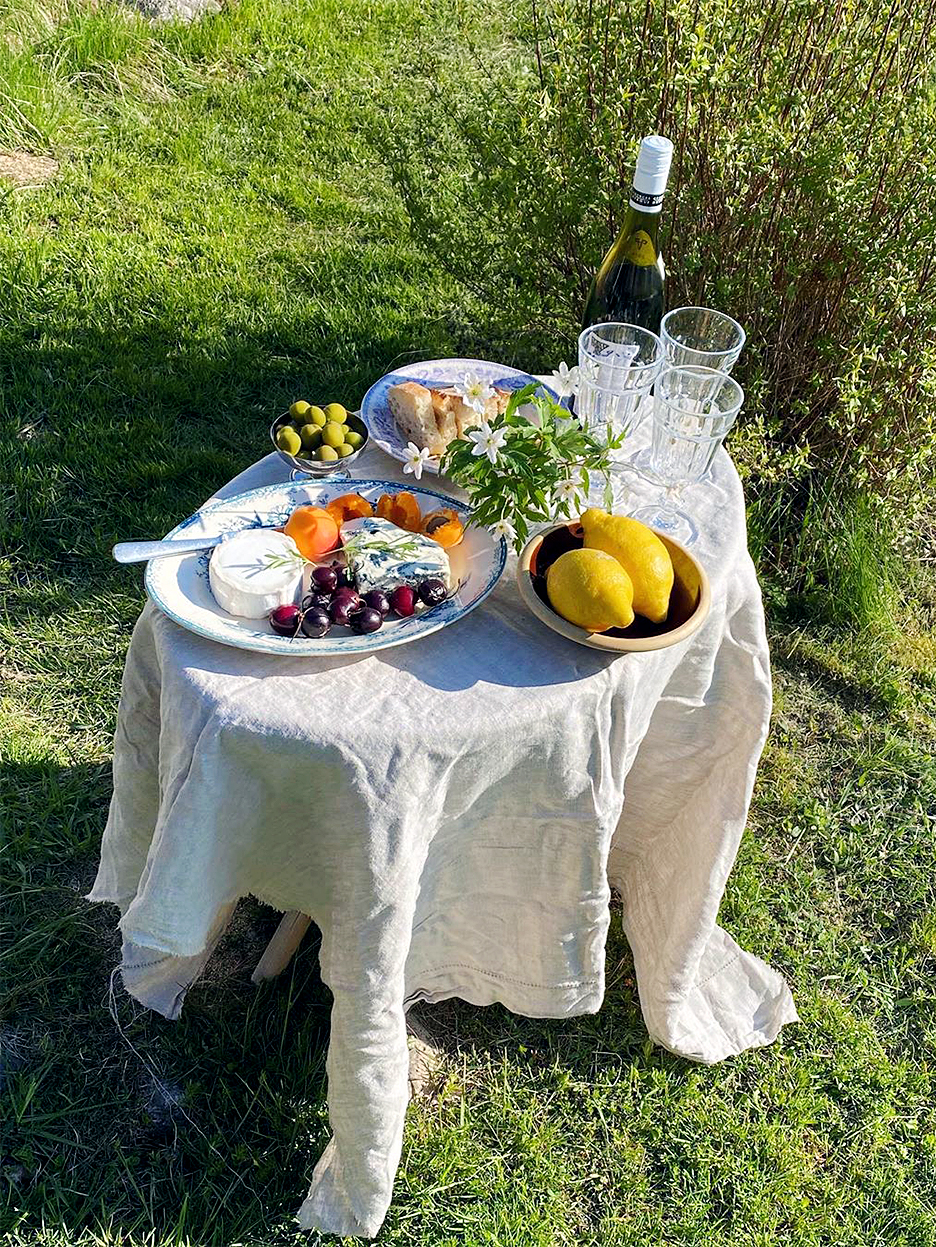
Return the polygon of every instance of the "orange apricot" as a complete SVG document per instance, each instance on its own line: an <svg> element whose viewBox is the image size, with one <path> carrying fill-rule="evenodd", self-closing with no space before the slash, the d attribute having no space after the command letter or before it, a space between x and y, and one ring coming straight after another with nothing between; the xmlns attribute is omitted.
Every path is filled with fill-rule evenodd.
<svg viewBox="0 0 936 1247"><path fill-rule="evenodd" d="M374 512L371 503L360 494L352 492L337 497L327 504L326 509L339 525L352 519L373 516Z"/></svg>
<svg viewBox="0 0 936 1247"><path fill-rule="evenodd" d="M290 516L284 528L285 534L291 537L304 558L313 561L335 548L339 541L339 527L334 517L321 507L303 506L296 509Z"/></svg>
<svg viewBox="0 0 936 1247"><path fill-rule="evenodd" d="M444 507L428 513L423 519L421 531L444 547L449 548L457 544L462 540L464 533L464 525L457 512L450 508Z"/></svg>
<svg viewBox="0 0 936 1247"><path fill-rule="evenodd" d="M418 501L413 493L406 491L401 491L395 494L382 494L378 500L377 509L377 515L408 531L417 532L421 531L422 516Z"/></svg>

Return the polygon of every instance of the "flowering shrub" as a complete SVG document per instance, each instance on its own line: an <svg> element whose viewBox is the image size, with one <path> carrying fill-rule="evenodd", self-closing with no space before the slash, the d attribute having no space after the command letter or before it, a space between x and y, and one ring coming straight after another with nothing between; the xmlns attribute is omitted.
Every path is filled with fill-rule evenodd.
<svg viewBox="0 0 936 1247"><path fill-rule="evenodd" d="M380 143L416 235L473 294L493 351L527 368L570 354L589 279L621 223L639 137L659 131L674 139L676 153L662 221L670 306L701 303L727 310L744 324L749 340L735 372L747 391L747 404L729 444L755 498L770 501L778 489L802 498L817 478L860 492L891 514L912 523L932 498L936 467L936 111L936 8L909 0L856 0L847 10L822 0L768 0L756 5L706 0L650 0L638 10L611 0L543 0L527 11L512 47L447 73L443 51L421 50L406 90L425 99L424 111L409 121L389 107Z"/></svg>

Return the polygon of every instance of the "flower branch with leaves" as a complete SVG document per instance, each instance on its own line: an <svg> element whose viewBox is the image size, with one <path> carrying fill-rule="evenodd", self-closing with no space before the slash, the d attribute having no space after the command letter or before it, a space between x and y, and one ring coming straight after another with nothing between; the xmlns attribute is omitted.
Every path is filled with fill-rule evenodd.
<svg viewBox="0 0 936 1247"><path fill-rule="evenodd" d="M623 435L600 436L580 425L573 415L535 382L513 393L504 412L448 445L440 469L467 491L472 509L472 522L506 538L519 551L528 539L533 526L559 518L571 518L580 512L595 476L602 475L608 487L612 452L622 445ZM536 419L528 418L525 408L534 407Z"/></svg>

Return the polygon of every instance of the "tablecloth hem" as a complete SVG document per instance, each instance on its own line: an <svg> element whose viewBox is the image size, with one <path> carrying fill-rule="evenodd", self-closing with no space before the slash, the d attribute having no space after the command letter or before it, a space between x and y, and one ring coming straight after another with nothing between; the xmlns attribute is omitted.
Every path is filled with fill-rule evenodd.
<svg viewBox="0 0 936 1247"><path fill-rule="evenodd" d="M309 1193L299 1209L296 1218L300 1228L337 1236L374 1239L379 1231L389 1205L389 1197L379 1213L365 1222L360 1220L349 1205L343 1181L339 1175L341 1167L336 1141L334 1135L328 1142L317 1163Z"/></svg>
<svg viewBox="0 0 936 1247"><path fill-rule="evenodd" d="M727 1037L723 1049L716 1054L712 1053L701 1054L675 1045L676 1041L668 1041L659 1035L648 1029L648 1034L654 1043L662 1047L677 1057L699 1064L710 1066L750 1050L769 1046L776 1041L782 1028L786 1025L799 1022L800 1018L791 994L766 1026L752 1029L746 1033L729 1041Z"/></svg>
<svg viewBox="0 0 936 1247"><path fill-rule="evenodd" d="M519 1015L533 1018L556 1019L599 1012L604 996L604 982L602 977L584 979L560 984L533 984L499 973L460 963L420 973L416 984L407 994L403 1005L407 1009L418 1003L433 1005L452 998L460 999L478 1008L498 1004ZM453 968L466 972L465 976L453 977L447 972ZM433 978L442 980L433 984Z"/></svg>

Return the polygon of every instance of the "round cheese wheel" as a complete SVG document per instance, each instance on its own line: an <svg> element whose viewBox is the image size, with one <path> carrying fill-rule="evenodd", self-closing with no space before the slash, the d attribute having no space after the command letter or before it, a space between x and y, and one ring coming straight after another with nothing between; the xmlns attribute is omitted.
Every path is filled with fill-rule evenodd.
<svg viewBox="0 0 936 1247"><path fill-rule="evenodd" d="M274 529L256 528L242 531L228 538L213 550L209 564L209 582L212 593L219 606L228 613L248 618L263 618L276 606L300 601L306 564L292 539Z"/></svg>

